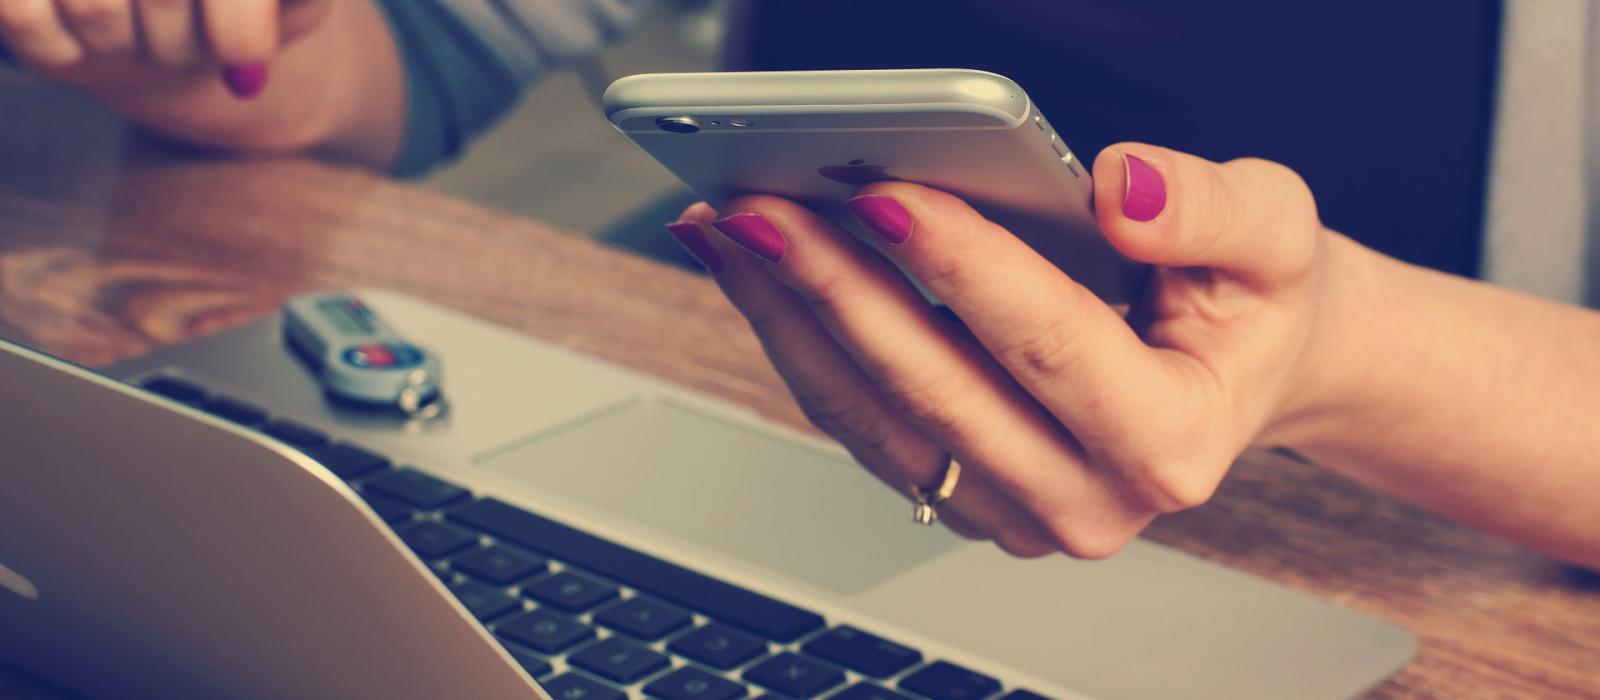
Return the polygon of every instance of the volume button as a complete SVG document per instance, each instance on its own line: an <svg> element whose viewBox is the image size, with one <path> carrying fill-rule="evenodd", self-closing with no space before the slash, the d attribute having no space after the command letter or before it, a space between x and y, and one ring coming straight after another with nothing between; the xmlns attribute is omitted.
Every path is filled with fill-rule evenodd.
<svg viewBox="0 0 1600 700"><path fill-rule="evenodd" d="M1050 140L1052 148L1059 158L1066 160L1070 159L1072 155L1070 151L1067 147L1064 142L1059 139L1053 131L1050 135Z"/></svg>
<svg viewBox="0 0 1600 700"><path fill-rule="evenodd" d="M1068 155L1061 158L1061 162L1064 163L1075 178L1080 178L1084 176L1080 169L1077 162L1070 153Z"/></svg>

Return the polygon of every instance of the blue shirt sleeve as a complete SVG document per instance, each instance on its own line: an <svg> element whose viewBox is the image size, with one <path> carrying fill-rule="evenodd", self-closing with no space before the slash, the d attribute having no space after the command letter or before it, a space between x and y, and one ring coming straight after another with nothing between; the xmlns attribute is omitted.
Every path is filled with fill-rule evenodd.
<svg viewBox="0 0 1600 700"><path fill-rule="evenodd" d="M593 53L618 36L637 17L636 0L379 0L401 53L406 75L408 110L403 146L390 170L400 177L414 177L460 154L472 138L492 125L516 103L524 87L568 61Z"/></svg>

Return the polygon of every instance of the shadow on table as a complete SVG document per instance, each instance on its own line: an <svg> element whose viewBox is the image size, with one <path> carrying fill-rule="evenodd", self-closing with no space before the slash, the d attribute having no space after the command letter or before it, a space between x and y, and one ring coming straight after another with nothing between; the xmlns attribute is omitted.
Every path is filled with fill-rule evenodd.
<svg viewBox="0 0 1600 700"><path fill-rule="evenodd" d="M681 212L701 199L689 191L680 189L663 195L627 213L610 225L595 234L596 239L607 245L700 273L705 271L665 230L664 225L677 221Z"/></svg>

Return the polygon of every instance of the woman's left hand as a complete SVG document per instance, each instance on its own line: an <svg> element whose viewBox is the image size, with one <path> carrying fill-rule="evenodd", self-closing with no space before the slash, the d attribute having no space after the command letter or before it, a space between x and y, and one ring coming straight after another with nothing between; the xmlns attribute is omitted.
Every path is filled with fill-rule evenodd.
<svg viewBox="0 0 1600 700"><path fill-rule="evenodd" d="M270 62L283 46L312 31L330 16L333 0L0 0L0 40L21 62L50 78L82 87L102 96L134 97L169 93L213 81L224 84L239 97L255 97L265 86Z"/></svg>
<svg viewBox="0 0 1600 700"><path fill-rule="evenodd" d="M852 238L815 213L786 200L762 196L739 198L719 214L701 203L668 228L703 262L755 330L808 417L896 491L935 488L952 456L965 467L954 496L939 512L950 528L968 537L990 539L1015 556L1039 556L1058 551L1090 559L1114 554L1160 514L1206 502L1237 455L1253 444L1278 441L1294 431L1297 417L1316 412L1322 369L1311 369L1315 336L1326 331L1331 240L1346 241L1320 226L1310 193L1290 170L1261 160L1216 164L1152 146L1129 144L1109 148L1095 163L1099 226L1113 246L1156 271L1129 321L1015 238L952 195L906 182L866 186L849 205L882 238L877 250ZM914 276L964 321L953 323L931 306L891 261Z"/></svg>

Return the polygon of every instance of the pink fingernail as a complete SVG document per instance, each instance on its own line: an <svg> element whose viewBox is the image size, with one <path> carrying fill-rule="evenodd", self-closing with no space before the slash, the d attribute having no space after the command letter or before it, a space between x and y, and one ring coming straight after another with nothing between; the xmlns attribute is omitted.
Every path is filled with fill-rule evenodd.
<svg viewBox="0 0 1600 700"><path fill-rule="evenodd" d="M270 69L268 63L253 63L249 64L233 64L223 67L223 79L231 94L241 99L252 99L260 95L264 90L267 83Z"/></svg>
<svg viewBox="0 0 1600 700"><path fill-rule="evenodd" d="M1164 180L1160 172L1143 160L1129 153L1123 153L1125 168L1125 194L1123 206L1124 215L1135 221L1148 222L1159 216L1165 207L1167 195Z"/></svg>
<svg viewBox="0 0 1600 700"><path fill-rule="evenodd" d="M910 238L913 230L913 221L907 209L893 198L879 195L864 195L849 200L845 203L859 219L891 245L900 245Z"/></svg>
<svg viewBox="0 0 1600 700"><path fill-rule="evenodd" d="M751 213L744 213L731 216L715 222L713 226L736 243L763 259L775 263L781 261L786 251L786 243L783 236L776 227L759 214Z"/></svg>
<svg viewBox="0 0 1600 700"><path fill-rule="evenodd" d="M725 268L725 261L719 252L705 236L699 225L691 222L679 222L666 225L668 230L683 247L701 264L713 274L720 274Z"/></svg>

